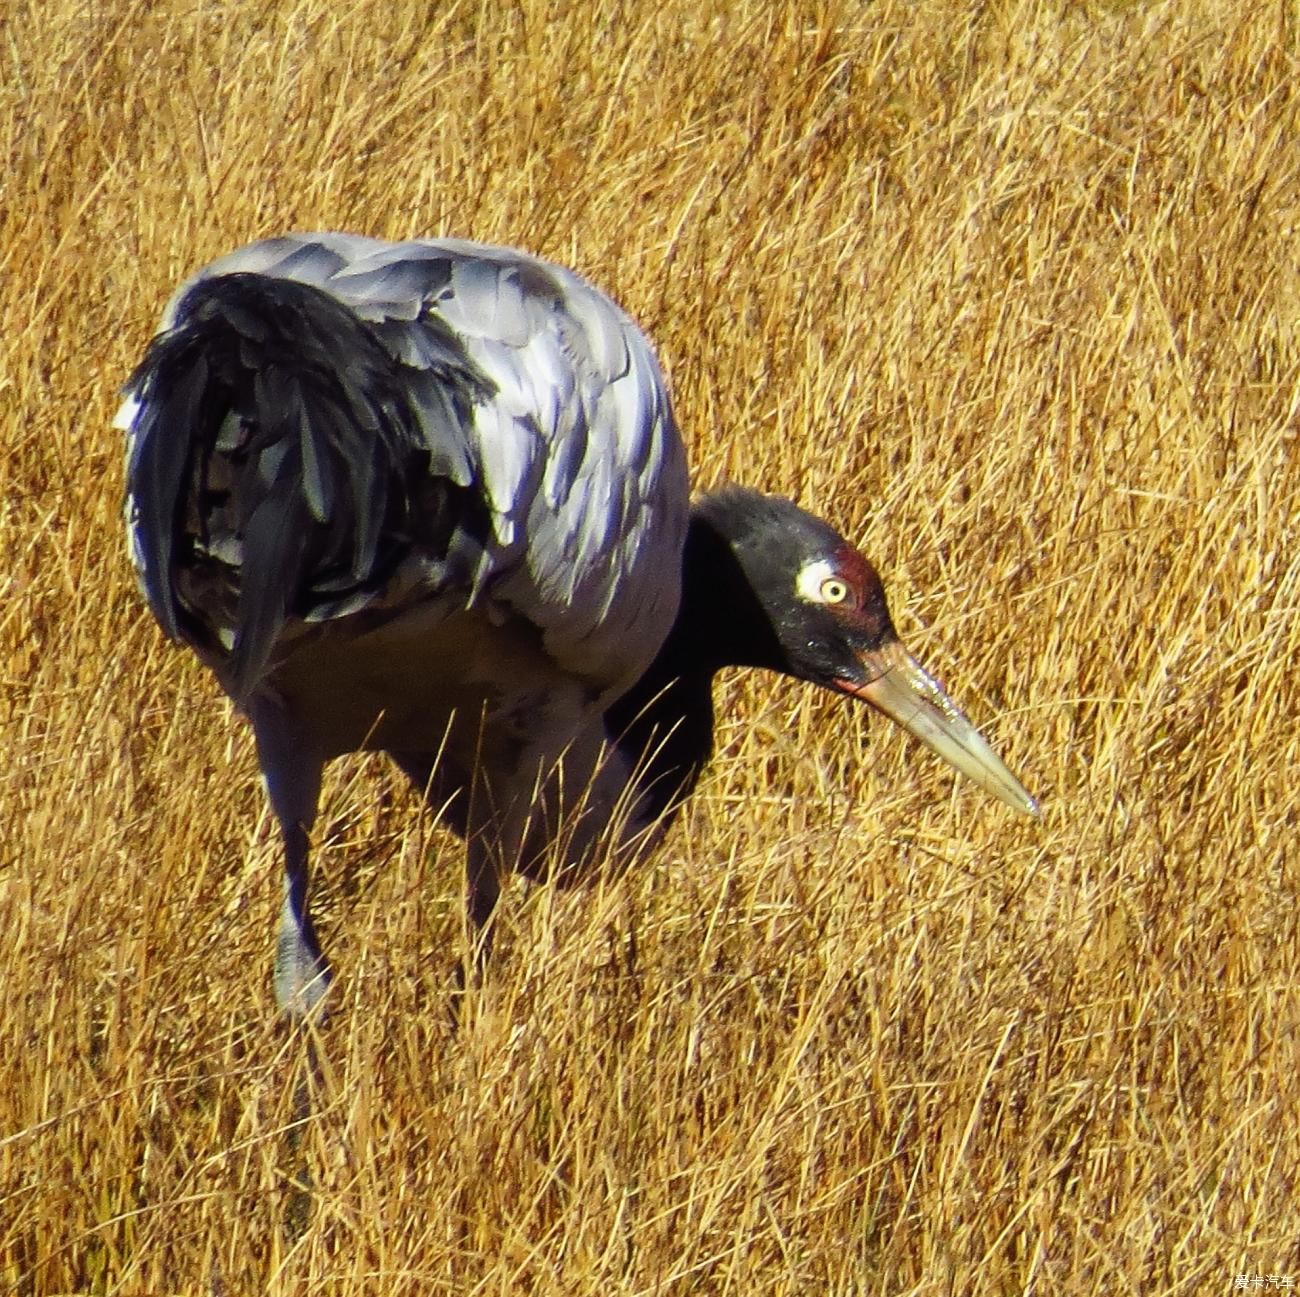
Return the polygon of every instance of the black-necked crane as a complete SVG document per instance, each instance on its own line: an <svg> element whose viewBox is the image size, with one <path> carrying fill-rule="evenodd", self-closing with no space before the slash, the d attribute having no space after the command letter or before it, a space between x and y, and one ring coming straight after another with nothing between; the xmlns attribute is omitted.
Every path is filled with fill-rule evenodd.
<svg viewBox="0 0 1300 1297"><path fill-rule="evenodd" d="M251 723L269 799L283 837L286 879L274 974L278 1002L293 1015L312 1013L330 979L308 906L308 848L325 763L348 751L386 751L466 844L468 909L477 933L486 929L505 873L575 872L600 849L631 856L654 840L693 786L713 747L712 677L727 664L769 668L869 701L1010 807L1035 814L1035 801L895 635L878 573L845 539L788 501L733 487L690 501L684 453L661 372L648 341L619 307L572 271L513 250L448 239L397 243L329 232L261 240L211 263L180 286L129 385L117 423L128 432L127 521L133 557L148 604L167 635L189 644Z"/></svg>

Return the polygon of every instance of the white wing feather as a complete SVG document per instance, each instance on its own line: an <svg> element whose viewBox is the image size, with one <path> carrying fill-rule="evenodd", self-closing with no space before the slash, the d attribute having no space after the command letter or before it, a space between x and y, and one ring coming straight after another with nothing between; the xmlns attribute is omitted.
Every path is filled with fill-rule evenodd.
<svg viewBox="0 0 1300 1297"><path fill-rule="evenodd" d="M494 399L475 406L468 473L491 510L493 536L466 602L496 602L537 625L550 655L566 670L590 680L596 693L613 697L645 669L669 629L677 604L689 497L684 454L659 365L643 335L617 305L574 273L517 251L454 240L428 240L393 244L355 235L324 233L268 239L219 258L179 288L163 317L168 328L185 293L198 279L229 273L258 272L314 284L378 327L389 351L414 371L430 366L429 329L452 329L467 353L498 390ZM118 417L129 429L136 415L128 403Z"/></svg>

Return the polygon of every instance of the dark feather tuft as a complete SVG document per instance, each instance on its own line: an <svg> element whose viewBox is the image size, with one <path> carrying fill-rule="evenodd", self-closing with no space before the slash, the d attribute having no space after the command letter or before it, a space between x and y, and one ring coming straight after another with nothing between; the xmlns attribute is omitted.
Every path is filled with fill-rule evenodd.
<svg viewBox="0 0 1300 1297"><path fill-rule="evenodd" d="M290 617L310 615L313 604L379 588L409 549L411 536L428 522L412 516L412 502L431 472L461 490L473 479L468 429L474 405L494 391L441 320L421 335L424 368L411 368L385 342L382 325L371 325L319 287L271 276L239 273L200 279L179 302L173 327L156 339L126 388L139 402L127 483L142 581L151 608L166 632L222 654L221 644L231 645L223 672L232 695L244 701L273 662L278 638Z"/></svg>

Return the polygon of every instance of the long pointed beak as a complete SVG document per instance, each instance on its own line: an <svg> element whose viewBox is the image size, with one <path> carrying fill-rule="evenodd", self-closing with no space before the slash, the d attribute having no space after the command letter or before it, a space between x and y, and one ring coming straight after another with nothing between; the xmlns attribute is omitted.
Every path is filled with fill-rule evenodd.
<svg viewBox="0 0 1300 1297"><path fill-rule="evenodd" d="M875 651L862 654L862 663L873 678L861 686L847 681L836 681L838 689L869 703L911 733L944 760L1012 808L1039 817L1040 811L1037 803L948 696L941 686L896 639Z"/></svg>

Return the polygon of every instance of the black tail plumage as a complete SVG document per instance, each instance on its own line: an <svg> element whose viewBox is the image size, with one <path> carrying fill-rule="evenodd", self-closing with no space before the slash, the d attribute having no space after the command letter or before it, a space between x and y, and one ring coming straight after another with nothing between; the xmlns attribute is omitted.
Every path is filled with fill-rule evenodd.
<svg viewBox="0 0 1300 1297"><path fill-rule="evenodd" d="M165 631L223 656L223 683L238 700L246 698L264 672L287 619L377 588L400 560L421 522L412 516L413 494L434 478L459 488L471 486L476 468L467 432L472 405L493 390L447 327L435 317L423 319L425 366L403 364L385 344L384 322L369 323L319 287L265 275L237 273L199 280L182 298L172 327L155 339L126 388L137 403L127 471L130 523L146 598Z"/></svg>

